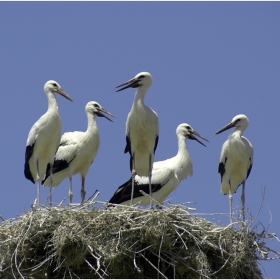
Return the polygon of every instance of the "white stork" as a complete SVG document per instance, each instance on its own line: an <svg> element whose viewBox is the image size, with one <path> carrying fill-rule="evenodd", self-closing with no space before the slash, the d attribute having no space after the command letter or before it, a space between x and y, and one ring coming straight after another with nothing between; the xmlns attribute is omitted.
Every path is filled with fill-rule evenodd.
<svg viewBox="0 0 280 280"><path fill-rule="evenodd" d="M116 91L118 92L130 87L137 89L132 107L128 115L126 125L126 146L124 151L125 153L130 152L130 169L132 173L132 180L131 203L132 204L134 189L135 172L136 173L141 176L148 176L149 180L149 194L152 195L151 183L152 171L154 159L154 154L157 147L159 134L158 116L154 110L144 104L144 99L147 91L152 83L152 77L150 73L146 72L141 72L131 79L117 86L116 88L126 85L126 86ZM152 200L150 200L150 207L152 207Z"/></svg>
<svg viewBox="0 0 280 280"><path fill-rule="evenodd" d="M215 133L218 134L230 128L235 127L235 128L230 134L227 140L223 144L220 157L220 161L219 165L218 170L221 176L221 185L220 192L223 194L229 194L230 222L232 224L232 194L236 192L237 188L242 184L242 193L241 197L242 209L242 217L245 222L245 215L244 211L245 203L245 182L249 175L251 171L253 163L253 147L247 138L241 135L246 129L249 123L249 119L243 114L239 114L233 118L231 122Z"/></svg>
<svg viewBox="0 0 280 280"><path fill-rule="evenodd" d="M105 113L113 117L116 117L110 113L103 108L102 108L100 104L94 101L89 101L86 106L85 109L88 120L87 130L84 132L77 131L64 133L61 138L60 144L55 156L53 167L52 186L55 187L59 185L65 178L69 177L69 193L70 203L72 203L73 192L72 191L72 176L78 173L81 175L81 203L83 203L85 198L86 193L84 189L85 185L85 179L88 172L89 168L97 154L100 143L99 133L96 121L96 117L104 117L112 122L112 120L102 113ZM45 180L41 183L45 186L50 186L50 168L47 169Z"/></svg>
<svg viewBox="0 0 280 280"><path fill-rule="evenodd" d="M199 134L187 123L183 123L178 126L176 130L176 134L178 139L178 151L177 155L164 161L154 162L152 173L152 198L161 204L172 191L176 189L180 182L193 174L192 162L186 146L186 140L190 139L197 141L204 146L206 146L193 135L195 135L209 142L208 140ZM140 202L144 205L149 204L150 200L139 191L141 190L148 194L149 186L149 181L147 177L143 177L136 175L135 178L135 190L133 198L133 204ZM132 185L132 177L127 182L121 185L110 200L109 203L129 205Z"/></svg>
<svg viewBox="0 0 280 280"><path fill-rule="evenodd" d="M61 135L61 120L58 107L55 96L56 92L69 100L73 101L63 90L57 82L50 80L43 87L48 99L48 110L32 127L27 138L24 171L25 177L34 183L37 182L37 204L40 205L40 183L44 178L44 177L48 163L52 166L56 150L58 148ZM51 196L52 190L52 185L50 191L50 205L52 202Z"/></svg>

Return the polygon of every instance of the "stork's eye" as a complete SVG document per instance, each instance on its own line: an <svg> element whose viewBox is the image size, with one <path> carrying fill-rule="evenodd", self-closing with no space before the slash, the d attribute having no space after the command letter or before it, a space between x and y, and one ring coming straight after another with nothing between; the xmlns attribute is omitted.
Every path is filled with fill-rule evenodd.
<svg viewBox="0 0 280 280"><path fill-rule="evenodd" d="M234 122L236 123L240 122L241 119L238 119Z"/></svg>
<svg viewBox="0 0 280 280"><path fill-rule="evenodd" d="M51 84L55 87L58 87L56 83Z"/></svg>
<svg viewBox="0 0 280 280"><path fill-rule="evenodd" d="M189 132L190 131L192 130L190 126L186 126L186 128Z"/></svg>
<svg viewBox="0 0 280 280"><path fill-rule="evenodd" d="M97 108L99 108L101 107L97 104L95 104L93 105Z"/></svg>
<svg viewBox="0 0 280 280"><path fill-rule="evenodd" d="M145 75L141 75L141 76L138 77L140 78L145 78Z"/></svg>

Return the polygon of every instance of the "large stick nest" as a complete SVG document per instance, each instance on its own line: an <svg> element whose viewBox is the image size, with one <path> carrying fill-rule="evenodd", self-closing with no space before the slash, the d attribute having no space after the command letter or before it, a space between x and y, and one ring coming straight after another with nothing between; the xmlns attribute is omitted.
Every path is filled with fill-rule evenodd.
<svg viewBox="0 0 280 280"><path fill-rule="evenodd" d="M262 274L257 264L257 260L265 258L264 242L260 242L261 237L246 228L240 232L229 227L221 227L204 219L189 214L187 207L177 205L157 210L148 210L120 205L113 207L106 207L105 203L100 207L92 207L96 202L92 201L78 207L41 207L30 211L14 219L3 221L0 225L0 278L7 278L229 278L261 278Z"/></svg>

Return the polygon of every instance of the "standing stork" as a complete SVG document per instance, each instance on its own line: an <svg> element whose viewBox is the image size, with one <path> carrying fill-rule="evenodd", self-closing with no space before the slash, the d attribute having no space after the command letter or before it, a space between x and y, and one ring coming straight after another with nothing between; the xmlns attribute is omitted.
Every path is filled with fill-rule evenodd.
<svg viewBox="0 0 280 280"><path fill-rule="evenodd" d="M48 99L48 111L32 126L27 139L25 157L24 174L27 179L34 183L37 182L37 204L40 205L40 183L44 178L44 177L48 163L52 167L56 150L58 148L61 135L61 120L58 107L55 96L56 92L69 100L73 101L64 91L57 82L50 80L44 86L44 91ZM52 185L50 182L50 206L52 203ZM50 173L52 173L52 168L50 169Z"/></svg>
<svg viewBox="0 0 280 280"><path fill-rule="evenodd" d="M124 86L116 92L132 87L137 89L132 107L128 115L126 123L126 146L124 151L125 153L130 152L130 168L132 175L131 206L133 200L135 176L136 172L139 176L148 176L149 180L149 194L152 195L151 181L154 158L154 154L157 147L159 134L158 116L154 110L144 104L144 99L147 91L152 83L152 77L150 73L146 72L141 72L131 79L115 87L117 88ZM152 207L152 200L150 200L150 207Z"/></svg>
<svg viewBox="0 0 280 280"><path fill-rule="evenodd" d="M192 176L193 172L192 162L185 141L189 139L197 141L204 146L206 146L194 136L195 135L209 142L208 140L199 134L187 123L182 123L176 128L176 133L178 140L178 151L177 155L164 161L154 162L152 173L152 198L159 202L161 204L171 192L177 188L181 181L185 179L189 176ZM144 205L149 205L149 199L140 192L141 190L148 193L149 187L149 179L146 177L142 177L136 174L135 179L135 192L133 196L133 204L140 202ZM109 203L129 205L132 186L132 177L127 182L121 185L110 200Z"/></svg>
<svg viewBox="0 0 280 280"><path fill-rule="evenodd" d="M229 194L230 222L232 224L232 194L236 192L237 188L242 184L242 192L241 196L242 210L242 218L245 222L245 182L249 175L251 171L253 163L253 147L249 140L242 135L246 129L249 123L249 119L243 114L239 114L233 118L231 122L219 130L216 134L218 134L230 128L235 127L235 128L230 134L227 140L223 144L220 157L220 161L219 165L218 170L221 176L221 187L220 192L223 194Z"/></svg>
<svg viewBox="0 0 280 280"><path fill-rule="evenodd" d="M86 176L88 172L89 168L97 154L100 143L99 133L96 121L96 117L104 117L112 122L112 120L102 113L105 113L113 117L116 117L110 113L103 108L102 108L100 104L94 101L89 101L86 106L85 109L88 120L87 130L84 132L77 131L64 133L61 138L60 144L55 156L53 167L52 182L52 186L55 187L59 185L65 178L69 177L69 193L70 203L72 203L73 192L72 191L72 176L78 173L81 175L81 203L83 203L85 198L86 193L84 189ZM45 186L49 186L51 183L50 177L51 173L50 166L48 166L45 179L42 183Z"/></svg>

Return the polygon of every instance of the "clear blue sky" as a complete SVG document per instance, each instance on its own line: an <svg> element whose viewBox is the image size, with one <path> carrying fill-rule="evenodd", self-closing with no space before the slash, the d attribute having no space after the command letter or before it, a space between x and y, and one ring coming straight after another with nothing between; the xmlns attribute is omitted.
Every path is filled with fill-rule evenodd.
<svg viewBox="0 0 280 280"><path fill-rule="evenodd" d="M196 213L228 213L228 198L220 193L220 177L217 171L221 147L230 132L215 135L216 131L229 122L237 114L246 114L251 121L244 135L250 140L254 147L254 165L246 186L246 205L253 216L257 215L262 198L262 187L266 186L265 198L260 214L256 219L270 232L275 232L280 236L279 198L280 110L280 2L116 2L0 2L0 27L1 131L1 164L0 215L7 219L28 211L36 196L36 186L26 179L23 172L26 139L30 128L47 109L47 100L43 90L44 82L55 79L73 99L73 104L62 97L57 96L63 127L62 132L86 129L87 123L84 107L88 101L96 101L117 117L113 124L102 117L98 119L101 144L98 154L89 171L86 181L87 198L97 189L101 191L98 200L108 201L116 189L130 177L129 156L123 153L125 145L125 122L133 101L135 90L131 89L116 93L114 87L143 71L149 71L153 77L153 83L146 96L145 102L155 110L159 117L160 134L155 160L164 160L177 154L176 126L185 121L210 141L205 148L195 141L188 141L187 146L193 162L194 174L180 185L169 197L173 203L196 201ZM265 277L280 278L279 261L259 262ZM68 195L68 178L54 192L54 202L59 202ZM80 202L80 179L78 175L73 178L74 190L74 202ZM211 222L229 224L228 215L207 216ZM233 206L240 207L240 188L233 197ZM50 189L41 189L41 202L45 201ZM280 244L275 241L266 244L280 252Z"/></svg>

